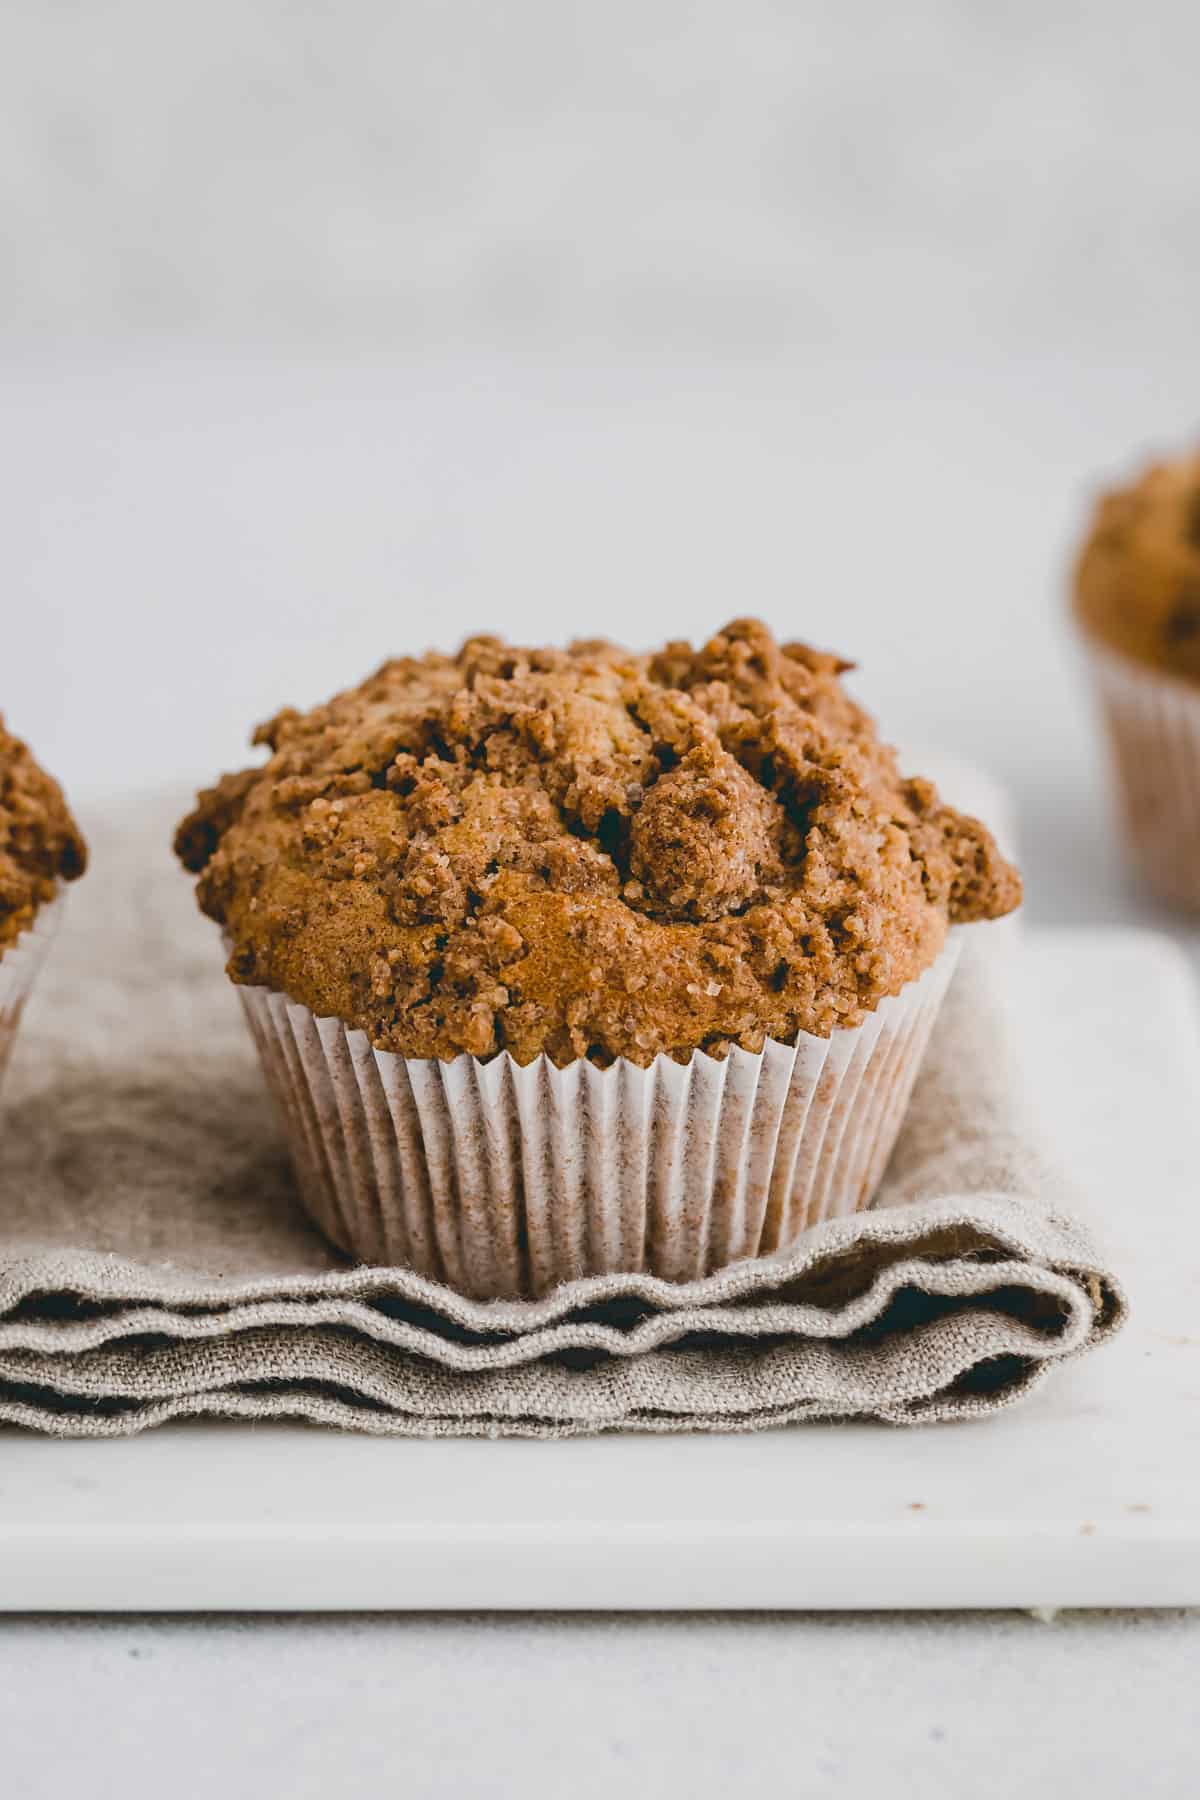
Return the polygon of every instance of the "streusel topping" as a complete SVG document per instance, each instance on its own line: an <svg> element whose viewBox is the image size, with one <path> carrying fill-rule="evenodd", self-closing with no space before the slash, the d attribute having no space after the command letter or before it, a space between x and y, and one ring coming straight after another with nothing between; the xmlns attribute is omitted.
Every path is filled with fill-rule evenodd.
<svg viewBox="0 0 1200 1800"><path fill-rule="evenodd" d="M1099 501L1076 568L1075 607L1081 622L1105 643L1141 662L1195 682L1200 682L1200 458L1200 454L1150 466L1133 484L1108 493Z"/></svg>
<svg viewBox="0 0 1200 1800"><path fill-rule="evenodd" d="M778 644L761 622L736 620L698 650L681 641L644 655L592 640L561 649L525 649L477 636L456 654L390 660L362 684L307 712L284 709L254 735L271 752L265 764L220 779L177 830L176 851L198 880L199 903L231 940L229 971L235 982L266 985L364 1031L377 1047L417 1058L488 1057L505 1048L523 1065L544 1051L556 1062L690 1056L852 1025L934 962L950 924L999 917L1020 903L1020 880L982 825L943 806L929 781L903 778L869 718L841 685L847 663L798 643Z"/></svg>
<svg viewBox="0 0 1200 1800"><path fill-rule="evenodd" d="M8 733L0 717L0 954L31 926L39 908L54 898L60 880L74 880L84 872L87 849L56 782L38 766L25 743Z"/></svg>

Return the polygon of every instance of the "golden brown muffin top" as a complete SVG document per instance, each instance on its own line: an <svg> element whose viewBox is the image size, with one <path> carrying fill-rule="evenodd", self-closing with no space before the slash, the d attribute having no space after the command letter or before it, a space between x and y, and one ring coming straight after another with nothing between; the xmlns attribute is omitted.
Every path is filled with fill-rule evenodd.
<svg viewBox="0 0 1200 1800"><path fill-rule="evenodd" d="M905 779L838 677L849 665L797 643L778 645L762 623L739 619L697 650L680 641L645 656L595 641L560 649L522 649L477 636L456 654L391 660L361 685L306 713L285 709L254 735L273 752L265 765L222 778L178 829L175 849L199 880L199 902L233 942L228 971L237 983L265 985L366 1032L376 1047L417 1058L487 1057L505 1048L523 1065L544 1051L556 1062L714 1053L855 1023L934 962L950 923L1001 916L1019 904L1020 880L981 825L942 806L931 783Z"/></svg>
<svg viewBox="0 0 1200 1800"><path fill-rule="evenodd" d="M1196 455L1151 465L1134 483L1103 495L1098 504L1076 566L1074 602L1078 619L1103 642L1145 664L1200 683L1200 451Z"/></svg>
<svg viewBox="0 0 1200 1800"><path fill-rule="evenodd" d="M37 765L26 745L6 731L0 716L0 954L31 926L39 907L55 897L58 879L75 880L86 868L87 849L56 782Z"/></svg>

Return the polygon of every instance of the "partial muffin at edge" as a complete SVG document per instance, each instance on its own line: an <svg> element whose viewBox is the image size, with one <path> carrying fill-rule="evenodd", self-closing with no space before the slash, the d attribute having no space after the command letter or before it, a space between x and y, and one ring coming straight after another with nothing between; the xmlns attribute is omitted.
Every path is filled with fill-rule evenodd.
<svg viewBox="0 0 1200 1800"><path fill-rule="evenodd" d="M57 782L39 766L26 744L8 732L0 716L0 955L32 926L40 909L56 897L59 881L74 881L85 871L87 848Z"/></svg>
<svg viewBox="0 0 1200 1800"><path fill-rule="evenodd" d="M592 641L561 649L523 649L478 636L456 654L390 660L364 683L305 713L285 709L254 734L272 752L266 764L224 777L179 826L175 849L198 880L199 904L229 935L233 980L271 988L366 1033L377 1048L413 1058L489 1057L504 1048L522 1065L545 1051L554 1061L677 1058L852 1026L934 963L950 925L1000 916L1020 903L1020 880L982 825L943 806L932 783L902 777L869 717L842 687L843 661L798 643L778 644L762 623L738 619L698 650L680 641L647 655Z"/></svg>
<svg viewBox="0 0 1200 1800"><path fill-rule="evenodd" d="M1200 684L1200 452L1193 455L1154 463L1133 481L1100 497L1076 563L1074 583L1074 610L1081 625L1101 642L1144 665Z"/></svg>

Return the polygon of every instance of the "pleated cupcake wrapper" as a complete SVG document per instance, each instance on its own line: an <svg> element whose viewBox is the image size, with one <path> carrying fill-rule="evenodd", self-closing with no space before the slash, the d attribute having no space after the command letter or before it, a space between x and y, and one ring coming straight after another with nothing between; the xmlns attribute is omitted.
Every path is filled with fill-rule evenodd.
<svg viewBox="0 0 1200 1800"><path fill-rule="evenodd" d="M15 1040L24 1006L61 920L66 897L61 895L39 910L31 928L20 935L13 944L0 953L0 1083L2 1083Z"/></svg>
<svg viewBox="0 0 1200 1800"><path fill-rule="evenodd" d="M1200 911L1200 688L1116 654L1085 636L1084 648L1110 741L1121 817L1128 839L1149 885L1166 901Z"/></svg>
<svg viewBox="0 0 1200 1800"><path fill-rule="evenodd" d="M640 1270L681 1282L788 1245L817 1221L868 1206L889 1158L932 1027L959 953L953 938L935 964L897 997L885 999L863 1024L824 1039L803 1033L793 1045L769 1041L759 1055L735 1048L721 1061L698 1051L686 1066L661 1056L645 1070L622 1059L604 1071L583 1060L561 1069L544 1057L522 1068L504 1053L484 1063L466 1054L450 1061L405 1058L373 1049L366 1036L264 988L238 989L265 1071L283 1116L304 1202L323 1233L363 1263L412 1268L475 1298L539 1296L578 1276Z"/></svg>

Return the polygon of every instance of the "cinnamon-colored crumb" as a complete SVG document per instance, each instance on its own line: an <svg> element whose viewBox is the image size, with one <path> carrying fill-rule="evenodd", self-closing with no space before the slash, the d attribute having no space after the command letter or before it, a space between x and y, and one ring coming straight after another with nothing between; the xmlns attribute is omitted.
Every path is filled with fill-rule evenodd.
<svg viewBox="0 0 1200 1800"><path fill-rule="evenodd" d="M75 880L86 867L86 847L57 783L37 765L26 745L6 731L0 716L0 954L31 926L39 907L53 899L60 879Z"/></svg>
<svg viewBox="0 0 1200 1800"><path fill-rule="evenodd" d="M1199 454L1150 466L1134 483L1104 495L1099 502L1076 566L1074 600L1079 621L1103 642L1142 663L1200 683L1200 458Z"/></svg>
<svg viewBox="0 0 1200 1800"><path fill-rule="evenodd" d="M556 1062L690 1056L854 1024L933 963L951 923L997 917L1019 904L1021 883L983 826L942 806L931 783L902 779L870 720L841 687L842 662L798 644L779 645L760 622L736 620L698 651L681 642L647 656L592 641L566 650L513 648L490 636L469 640L458 654L391 660L360 686L305 714L285 710L255 734L272 752L265 766L222 778L178 829L176 851L199 877L199 902L232 939L229 971L236 982L267 985L366 1032L376 1047L414 1057L489 1056L505 1048L522 1064L544 1051Z"/></svg>

